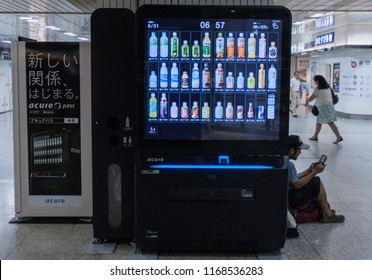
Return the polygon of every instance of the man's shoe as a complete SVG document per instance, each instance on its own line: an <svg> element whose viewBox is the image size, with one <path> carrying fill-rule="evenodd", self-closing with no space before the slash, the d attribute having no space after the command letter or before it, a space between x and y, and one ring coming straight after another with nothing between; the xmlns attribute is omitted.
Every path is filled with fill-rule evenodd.
<svg viewBox="0 0 372 280"><path fill-rule="evenodd" d="M321 223L343 223L345 221L345 217L342 215L337 215L333 214L332 216L326 218L322 218L318 221Z"/></svg>

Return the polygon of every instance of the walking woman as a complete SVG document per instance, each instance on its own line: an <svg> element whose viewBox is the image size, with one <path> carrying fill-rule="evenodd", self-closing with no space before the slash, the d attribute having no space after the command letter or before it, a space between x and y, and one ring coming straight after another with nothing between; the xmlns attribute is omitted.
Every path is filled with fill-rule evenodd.
<svg viewBox="0 0 372 280"><path fill-rule="evenodd" d="M313 135L309 140L318 141L318 134L319 134L323 124L328 124L331 129L336 136L336 140L332 143L337 144L343 140L335 123L337 120L337 118L333 102L332 101L332 94L331 89L329 85L323 76L319 75L315 75L313 79L317 87L315 89L313 93L309 99L309 103L310 102L315 99L315 105L317 106L319 113L316 124L315 131Z"/></svg>

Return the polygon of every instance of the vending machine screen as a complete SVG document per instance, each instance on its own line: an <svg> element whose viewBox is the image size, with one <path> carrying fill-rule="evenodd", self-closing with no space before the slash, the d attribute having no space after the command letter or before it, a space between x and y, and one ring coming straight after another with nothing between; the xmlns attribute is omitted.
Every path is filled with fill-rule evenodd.
<svg viewBox="0 0 372 280"><path fill-rule="evenodd" d="M245 16L213 18L174 18L148 17L144 18L144 101L142 105L145 109L143 118L144 126L144 138L150 140L252 141L257 140L278 141L283 127L284 114L282 105L287 106L289 101L283 95L289 95L288 81L288 37L283 37L283 30L288 33L288 22L281 17L264 16L259 18L253 9L250 17Z"/></svg>

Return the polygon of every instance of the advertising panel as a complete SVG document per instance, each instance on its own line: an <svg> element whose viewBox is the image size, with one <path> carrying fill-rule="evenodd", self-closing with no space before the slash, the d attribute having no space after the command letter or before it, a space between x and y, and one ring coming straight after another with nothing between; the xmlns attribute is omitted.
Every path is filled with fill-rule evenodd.
<svg viewBox="0 0 372 280"><path fill-rule="evenodd" d="M79 43L63 44L40 44L33 42L26 42L26 49L27 113L28 118L29 160L30 195L81 195L81 167L80 146L80 91L79 68Z"/></svg>

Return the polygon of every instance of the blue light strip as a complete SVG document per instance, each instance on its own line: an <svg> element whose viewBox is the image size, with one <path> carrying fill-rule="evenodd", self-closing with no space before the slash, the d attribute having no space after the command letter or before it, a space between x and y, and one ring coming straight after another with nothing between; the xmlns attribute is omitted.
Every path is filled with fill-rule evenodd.
<svg viewBox="0 0 372 280"><path fill-rule="evenodd" d="M199 165L179 164L162 164L160 165L154 165L150 166L150 168L157 169L271 169L275 168L273 166L261 165Z"/></svg>

